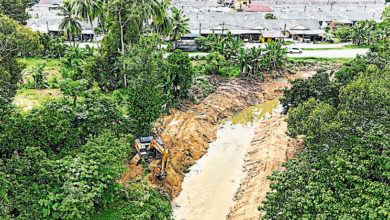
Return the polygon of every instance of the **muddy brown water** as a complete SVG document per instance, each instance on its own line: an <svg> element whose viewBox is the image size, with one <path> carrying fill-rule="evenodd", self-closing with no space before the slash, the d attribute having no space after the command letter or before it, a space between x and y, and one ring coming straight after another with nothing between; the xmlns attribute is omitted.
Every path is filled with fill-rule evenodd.
<svg viewBox="0 0 390 220"><path fill-rule="evenodd" d="M221 127L218 131L216 141L210 144L207 154L201 158L191 167L186 175L182 184L182 190L179 196L173 201L174 211L174 218L177 220L196 220L225 219L230 209L234 204L233 197L240 184L245 155L254 136L254 129L256 124L272 116L273 112L280 112L279 101L276 99L255 106L249 107L234 115L221 123Z"/></svg>

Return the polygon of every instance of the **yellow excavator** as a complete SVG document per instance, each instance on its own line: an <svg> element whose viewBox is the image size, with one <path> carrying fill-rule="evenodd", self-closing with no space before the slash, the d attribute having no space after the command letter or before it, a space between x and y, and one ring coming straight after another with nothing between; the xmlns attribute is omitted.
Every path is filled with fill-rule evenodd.
<svg viewBox="0 0 390 220"><path fill-rule="evenodd" d="M135 140L135 147L138 153L140 159L149 162L154 159L161 159L161 172L157 176L158 179L162 179L166 177L167 175L166 169L167 165L168 156L169 156L168 152L168 148L164 146L163 142L161 140L156 138L152 136L147 136L149 137L142 137L138 139Z"/></svg>

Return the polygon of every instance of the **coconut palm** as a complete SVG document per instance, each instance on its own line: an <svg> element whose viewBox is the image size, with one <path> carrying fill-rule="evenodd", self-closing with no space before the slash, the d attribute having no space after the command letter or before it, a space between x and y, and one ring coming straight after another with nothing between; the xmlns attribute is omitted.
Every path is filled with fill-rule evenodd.
<svg viewBox="0 0 390 220"><path fill-rule="evenodd" d="M159 34L164 37L168 37L170 34L172 30L172 26L171 19L170 17L165 16L162 21L164 22L153 21L152 25L153 27L154 32Z"/></svg>
<svg viewBox="0 0 390 220"><path fill-rule="evenodd" d="M72 7L73 5L76 15L77 15L82 19L87 22L89 22L92 28L93 31L94 29L94 21L102 12L102 5L103 3L99 0L73 0L72 3ZM99 48L99 47L96 36L95 35L95 39L97 47Z"/></svg>
<svg viewBox="0 0 390 220"><path fill-rule="evenodd" d="M136 5L144 21L146 21L150 18L152 18L155 24L156 23L164 23L164 17L166 17L166 9L170 6L170 2L166 0L135 0L134 2Z"/></svg>
<svg viewBox="0 0 390 220"><path fill-rule="evenodd" d="M60 7L60 12L57 14L63 16L63 18L60 23L59 26L60 31L64 31L65 35L69 38L70 44L72 40L74 43L74 37L79 35L81 32L82 28L80 22L79 22L77 17L74 12L72 5L69 1L64 1L64 5Z"/></svg>
<svg viewBox="0 0 390 220"><path fill-rule="evenodd" d="M170 37L170 40L174 40L175 42L175 48L177 48L177 40L179 40L180 39L182 35L190 33L189 24L189 19L183 14L183 10L182 9L178 9L174 7L173 9L172 7L172 16L171 20L172 26Z"/></svg>

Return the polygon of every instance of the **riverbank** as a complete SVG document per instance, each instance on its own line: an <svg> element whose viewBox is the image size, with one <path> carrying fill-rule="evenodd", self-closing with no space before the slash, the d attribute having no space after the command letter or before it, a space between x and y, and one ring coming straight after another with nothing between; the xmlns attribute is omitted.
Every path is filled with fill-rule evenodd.
<svg viewBox="0 0 390 220"><path fill-rule="evenodd" d="M196 163L202 156L206 154L210 143L216 140L217 134L221 120L226 118L236 113L245 108L262 103L268 100L279 98L283 95L282 89L289 85L289 81L298 78L306 78L315 73L315 70L324 68L330 70L336 69L339 64L331 64L326 66L294 68L293 74L285 74L284 77L274 80L267 77L263 83L239 79L234 79L221 83L214 92L207 97L198 104L194 105L190 105L181 111L172 109L170 114L164 117L158 122L156 131L158 135L169 149L170 154L167 171L168 175L164 180L159 180L154 176L160 172L159 160L154 161L144 170L142 166L131 163L128 165L129 170L122 178L119 182L123 183L131 179L144 179L150 184L167 192L173 199L177 197L182 190L182 184L185 174L190 171L190 167ZM256 132L255 139L260 135Z"/></svg>
<svg viewBox="0 0 390 220"><path fill-rule="evenodd" d="M287 124L284 120L286 116L282 115L280 112L274 114L271 118L263 121L256 126L254 138L251 143L245 158L245 162L243 168L243 177L239 187L234 197L235 202L228 215L228 219L245 220L259 219L261 213L256 209L265 199L266 193L270 191L270 181L266 177L271 175L274 170L281 170L282 162L286 162L295 156L294 152L300 149L301 143L294 139L288 137L286 133L287 129Z"/></svg>

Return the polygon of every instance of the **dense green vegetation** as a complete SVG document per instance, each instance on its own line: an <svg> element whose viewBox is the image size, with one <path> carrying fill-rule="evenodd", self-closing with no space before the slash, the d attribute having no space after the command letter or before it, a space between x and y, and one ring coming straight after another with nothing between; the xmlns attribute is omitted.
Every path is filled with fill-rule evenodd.
<svg viewBox="0 0 390 220"><path fill-rule="evenodd" d="M172 15L167 17L168 1L90 1L74 0L66 1L59 13L64 16L60 26L64 36L52 39L48 34L35 33L8 17L0 16L0 65L0 219L97 219L101 218L122 219L170 219L172 210L169 196L148 186L142 181L121 185L117 182L127 168L126 164L135 154L132 144L135 137L142 135L153 135L153 125L159 117L173 107L179 108L189 101L198 101L189 93L193 84L203 92L198 97L204 97L214 89L208 79L209 75L238 76L260 79L264 77L263 71L281 70L287 61L280 43L272 43L264 50L256 48L243 51L241 40L230 35L224 38L215 35L205 41L212 53L204 58L190 59L187 53L174 49L164 56L162 35L175 42L184 34L188 33L188 20L183 14L182 10L172 9ZM80 22L86 21L92 24L95 19L99 21L94 31L106 34L102 41L93 48L88 46L80 48L75 39L81 31ZM38 100L28 100L30 96L43 101L37 104ZM30 107L24 105L26 101L33 103ZM17 103L22 109L12 104ZM17 91L19 95L15 101Z"/></svg>
<svg viewBox="0 0 390 220"><path fill-rule="evenodd" d="M289 135L293 137L304 135L304 147L298 155L299 159L294 159L283 165L287 170L280 172L274 172L270 178L272 192L266 194L267 199L259 209L265 211L264 219L308 219L321 218L364 219L388 219L390 215L390 178L389 174L390 154L389 142L390 138L390 77L389 54L390 42L388 38L372 42L369 54L363 56L359 56L345 64L340 71L331 74L333 79L325 72L320 72L306 80L299 79L292 82L293 87L284 90L284 98L280 100L286 112L290 113L287 119Z"/></svg>
<svg viewBox="0 0 390 220"><path fill-rule="evenodd" d="M211 53L205 57L205 62L200 64L198 68L203 68L207 74L217 74L227 76L238 76L255 79L264 79L264 72L269 72L273 73L272 76L277 77L284 74L283 69L287 62L286 51L287 49L282 47L282 43L276 42L267 43L265 48L255 47L247 49L242 48L244 42L238 37L233 37L229 31L224 39L221 35L211 34L207 37L199 37L195 39L198 45L199 50Z"/></svg>
<svg viewBox="0 0 390 220"><path fill-rule="evenodd" d="M29 16L26 12L28 5L31 1L32 0L0 0L0 14L6 15L22 24L26 24L26 22L29 17Z"/></svg>
<svg viewBox="0 0 390 220"><path fill-rule="evenodd" d="M137 136L154 134L153 126L156 120L172 108L180 108L189 101L198 101L190 91L194 85L204 92L200 97L204 97L214 89L208 78L212 75L262 80L267 72L272 77L280 77L289 60L281 43L272 41L263 48L242 49L242 40L228 33L225 37L213 34L206 38L201 37L196 40L201 50L211 52L207 56L190 58L187 53L169 48L169 55L160 46L166 43L161 37L166 37L177 46L177 41L188 32L188 20L180 9L170 8L170 1L119 0L115 1L86 0L67 0L59 12L63 17L60 27L64 36L52 39L49 35L31 31L22 25L27 17L24 11L27 3L23 1L0 1L0 47L0 219L170 219L172 211L169 197L164 193L147 185L143 180L119 185L118 180L127 169L126 164L135 154L132 144ZM307 80L294 80L292 89L287 89L281 102L290 115L288 120L290 136L306 135L305 148L299 162L293 161L286 165L289 169L272 177L276 182L271 186L278 191L270 193L263 209L267 211L266 217L319 217L340 214L347 218L363 213L372 218L388 217L388 175L389 91L388 76L389 42L381 34L370 40L370 53L347 62L339 72L329 74L322 72ZM88 22L96 33L104 33L104 39L93 47L80 48L75 39L81 32L80 22ZM44 101L24 111L15 106L15 95L49 90ZM384 29L387 23L375 25ZM320 204L319 209L311 204ZM303 183L310 183L306 189ZM359 40L365 45L367 40ZM173 14L166 13L169 8Z"/></svg>

